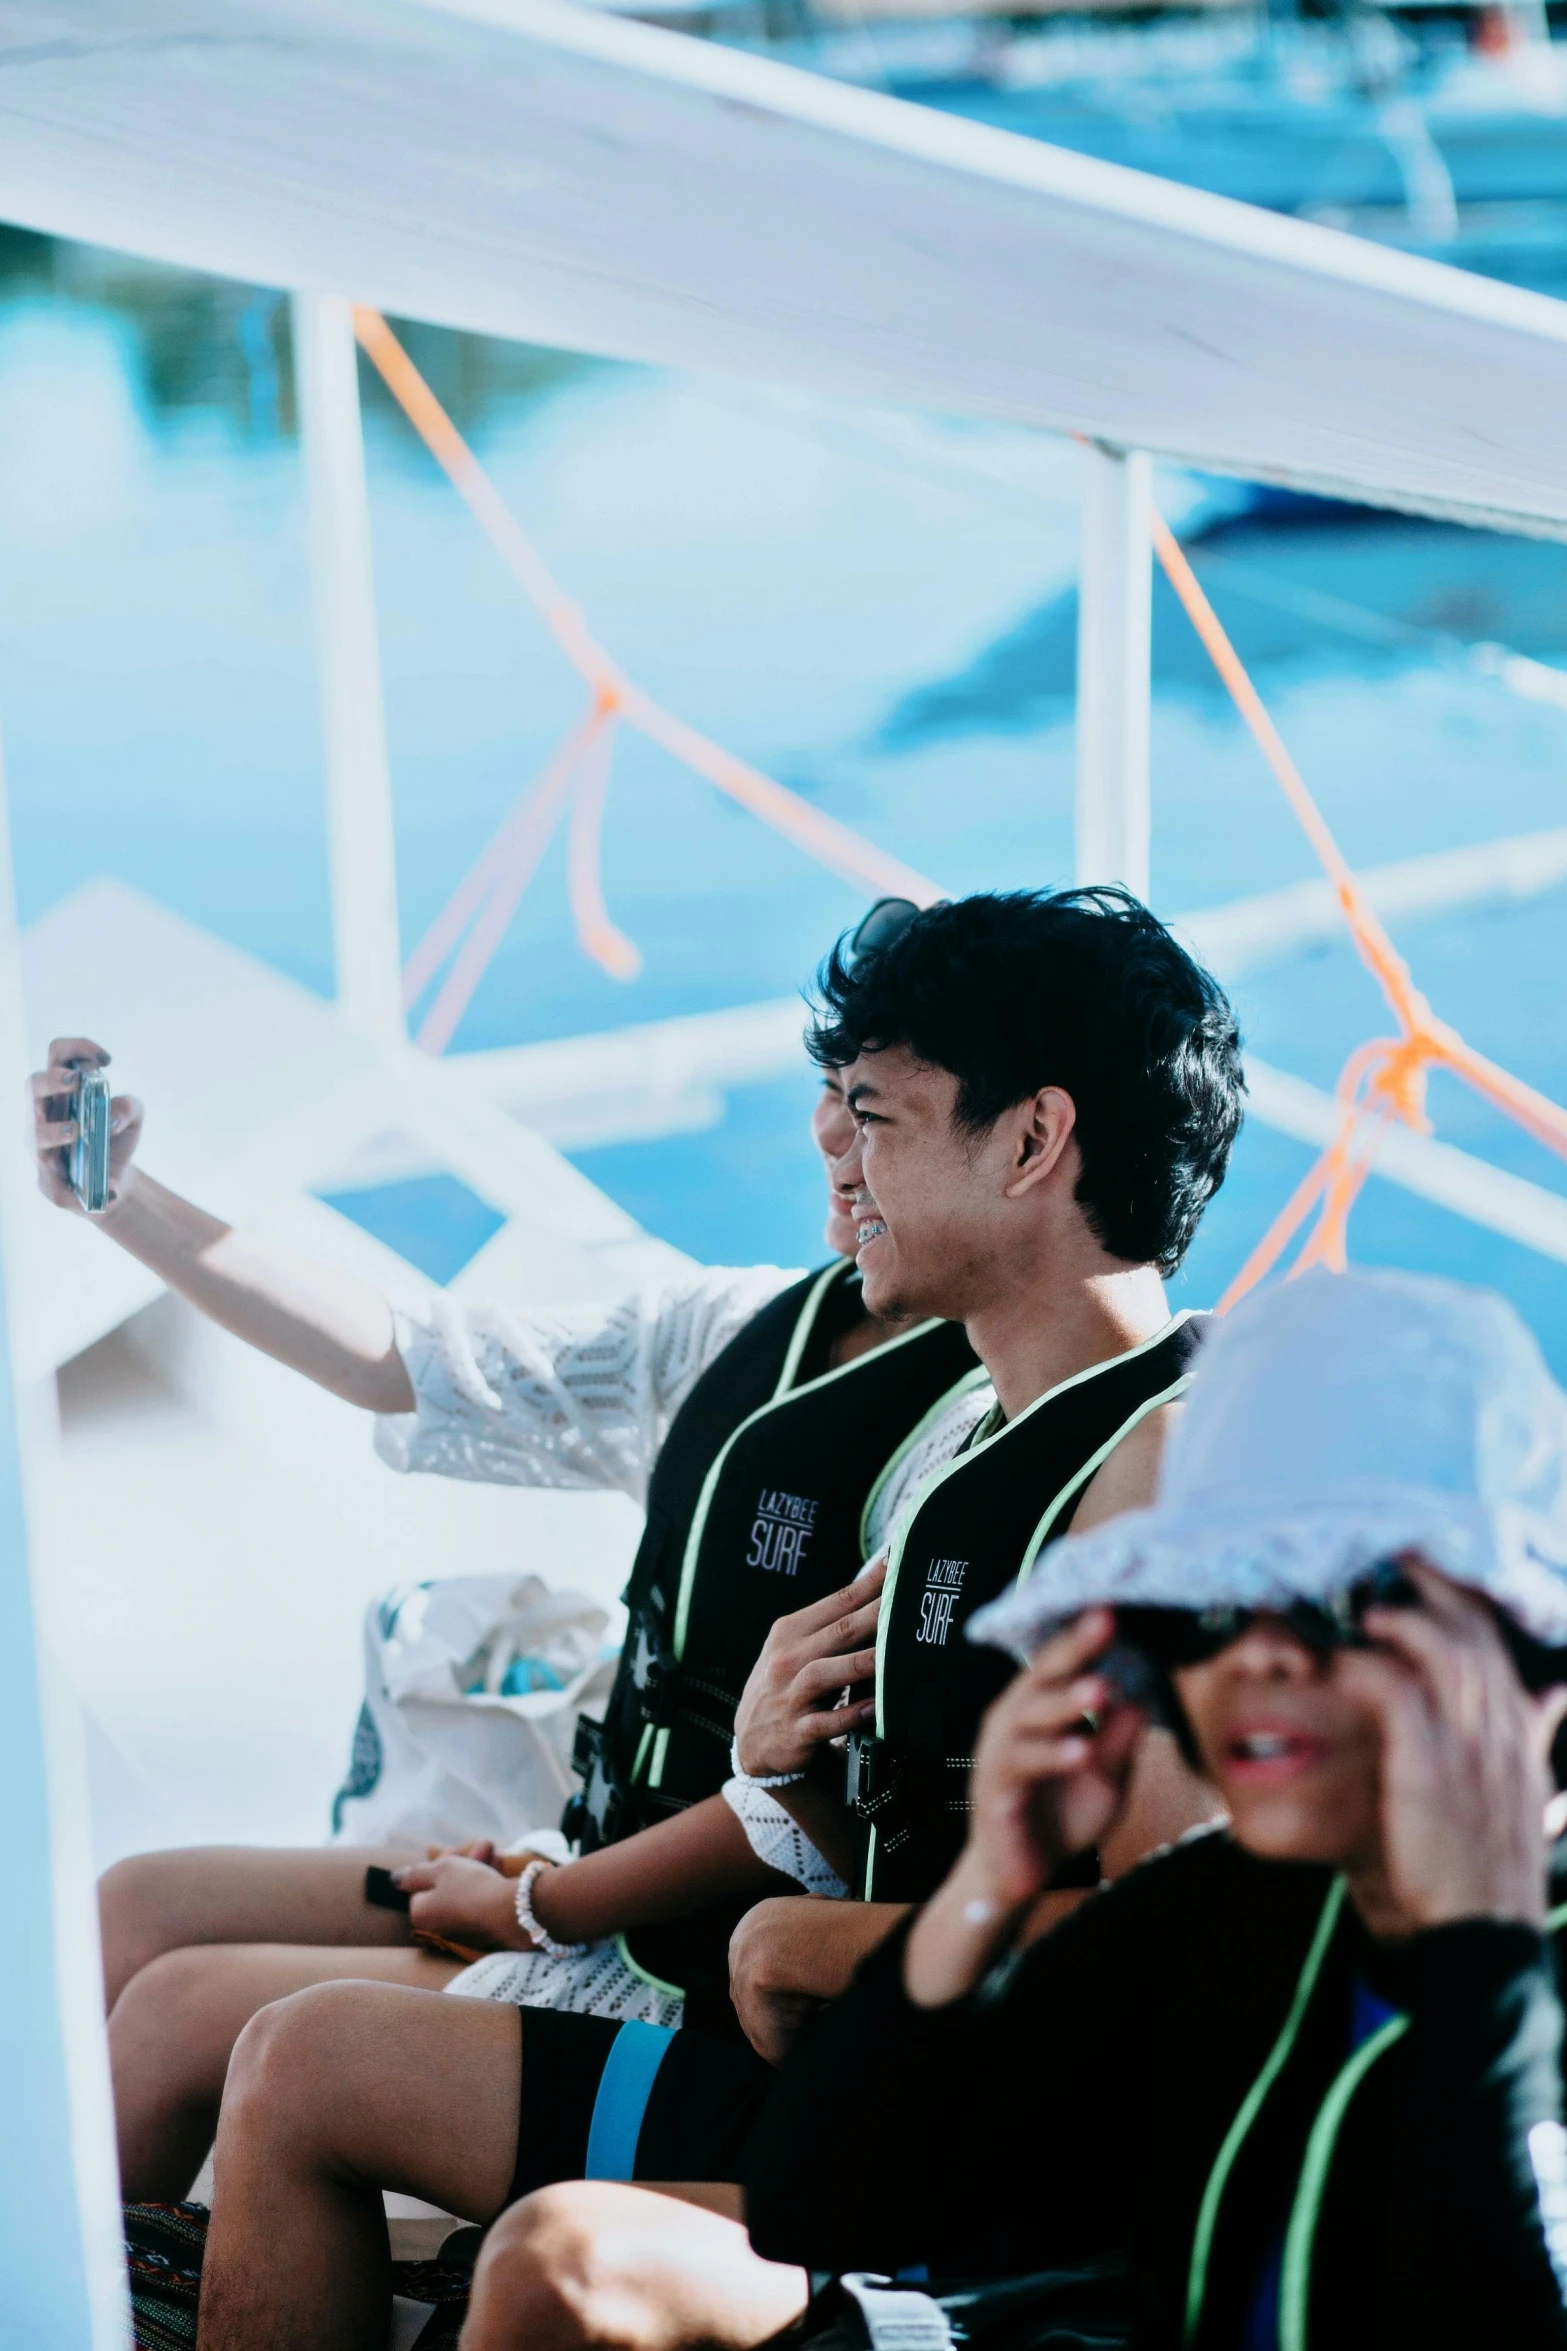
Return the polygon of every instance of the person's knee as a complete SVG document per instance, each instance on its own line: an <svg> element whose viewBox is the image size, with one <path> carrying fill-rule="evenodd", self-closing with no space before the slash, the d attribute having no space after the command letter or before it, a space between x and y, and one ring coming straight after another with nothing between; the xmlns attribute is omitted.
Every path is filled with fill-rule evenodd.
<svg viewBox="0 0 1567 2351"><path fill-rule="evenodd" d="M604 2274L600 2230L584 2199L581 2182L539 2190L506 2210L488 2232L476 2267L469 2321L463 2337L463 2351L501 2351L501 2346L526 2343L529 2351L586 2351L586 2346L617 2346L626 2342L624 2298Z"/></svg>
<svg viewBox="0 0 1567 2351"><path fill-rule="evenodd" d="M152 2065L162 2086L176 2094L192 2077L206 2078L212 2067L214 1974L221 1961L208 1949L199 1946L166 1952L150 1960L135 1973L115 2004L108 2030L116 2071Z"/></svg>
<svg viewBox="0 0 1567 2351"><path fill-rule="evenodd" d="M139 1971L166 1950L174 1928L167 1900L165 1857L158 1853L125 1857L104 1872L98 1882L100 1936L111 2003Z"/></svg>
<svg viewBox="0 0 1567 2351"><path fill-rule="evenodd" d="M356 2019L351 1995L359 1986L331 1982L302 1989L259 2009L236 2038L224 2087L219 2150L264 2146L274 2159L327 2157L332 2149L336 2088L333 2063L352 2037Z"/></svg>

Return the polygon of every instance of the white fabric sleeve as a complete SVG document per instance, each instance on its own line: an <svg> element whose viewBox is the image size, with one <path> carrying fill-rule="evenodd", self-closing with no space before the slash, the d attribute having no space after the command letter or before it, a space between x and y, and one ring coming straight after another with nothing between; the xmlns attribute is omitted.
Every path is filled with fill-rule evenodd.
<svg viewBox="0 0 1567 2351"><path fill-rule="evenodd" d="M517 1313L468 1305L439 1293L424 1318L396 1316L397 1344L416 1395L416 1409L409 1414L376 1416L375 1443L380 1459L399 1472L428 1472L474 1481L556 1488L610 1488L644 1502L647 1480L674 1414L698 1377L743 1326L799 1274L769 1267L693 1270L689 1278L638 1294L613 1306Z"/></svg>
<svg viewBox="0 0 1567 2351"><path fill-rule="evenodd" d="M997 1399L987 1380L953 1400L922 1432L876 1494L866 1515L866 1557L872 1557L885 1546L906 1506L935 1470L955 1457Z"/></svg>
<svg viewBox="0 0 1567 2351"><path fill-rule="evenodd" d="M849 1892L845 1882L783 1806L765 1789L748 1780L731 1778L720 1791L742 1827L753 1852L768 1867L797 1881L805 1892L842 1900Z"/></svg>

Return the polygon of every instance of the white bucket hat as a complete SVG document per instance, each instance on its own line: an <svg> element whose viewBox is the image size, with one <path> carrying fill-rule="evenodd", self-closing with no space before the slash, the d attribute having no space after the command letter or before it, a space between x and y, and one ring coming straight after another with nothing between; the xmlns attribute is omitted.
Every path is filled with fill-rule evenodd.
<svg viewBox="0 0 1567 2351"><path fill-rule="evenodd" d="M1456 1580L1484 1591L1539 1642L1567 1646L1567 1402L1517 1311L1492 1292L1413 1274L1317 1271L1250 1299L1212 1330L1166 1452L1156 1503L1046 1549L1028 1582L973 1616L969 1636L1027 1656L1057 1626L1087 1605L1276 1609L1342 1592L1388 1555L1415 1548Z"/></svg>

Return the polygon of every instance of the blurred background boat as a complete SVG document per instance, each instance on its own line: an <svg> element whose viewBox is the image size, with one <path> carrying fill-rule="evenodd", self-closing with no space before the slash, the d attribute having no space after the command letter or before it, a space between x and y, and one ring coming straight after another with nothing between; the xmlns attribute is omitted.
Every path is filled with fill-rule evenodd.
<svg viewBox="0 0 1567 2351"><path fill-rule="evenodd" d="M633 11L674 22L1088 155L1538 286L1553 285L1562 266L1562 207L1567 201L1567 87L1544 1L1410 0L1410 5L1262 6L1231 0L1166 9L1044 1L1005 12L881 0L693 0L693 6Z"/></svg>

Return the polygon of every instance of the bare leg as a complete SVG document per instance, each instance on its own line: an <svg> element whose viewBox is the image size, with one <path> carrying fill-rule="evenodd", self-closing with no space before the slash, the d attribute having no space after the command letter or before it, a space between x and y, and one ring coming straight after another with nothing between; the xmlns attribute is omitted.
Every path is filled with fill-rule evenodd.
<svg viewBox="0 0 1567 2351"><path fill-rule="evenodd" d="M410 1945L389 1950L289 1946L285 1944L211 1944L169 1952L151 1961L136 1974L114 2006L109 2035L122 2190L128 2200L177 2198L186 2194L212 2143L231 2053L239 2034L259 2009L307 1986L345 1978L387 1981L438 1992L460 1966Z"/></svg>
<svg viewBox="0 0 1567 2351"><path fill-rule="evenodd" d="M742 2222L642 2189L598 2181L569 2183L538 2191L504 2213L487 2238L475 2274L473 2294L460 2351L683 2351L690 2346L721 2346L723 2351L749 2351L796 2318L809 2297L806 2272L763 2261L751 2250Z"/></svg>
<svg viewBox="0 0 1567 2351"><path fill-rule="evenodd" d="M370 1863L393 1867L424 1856L409 1849L325 1848L301 1849L213 1847L182 1849L127 1858L111 1867L100 1881L99 1900L107 2008L111 2011L130 1978L160 1954L193 1945L225 1943L410 1946L406 1916L370 1905L364 1898L365 1870Z"/></svg>
<svg viewBox="0 0 1567 2351"><path fill-rule="evenodd" d="M517 2008L385 1985L333 1983L306 1990L262 2011L244 2030L234 2052L218 2130L214 2208L204 2267L198 2351L384 2351L391 2295L382 2189L414 2194L473 2221L489 2222L505 2202L516 2161L522 2034Z"/></svg>

